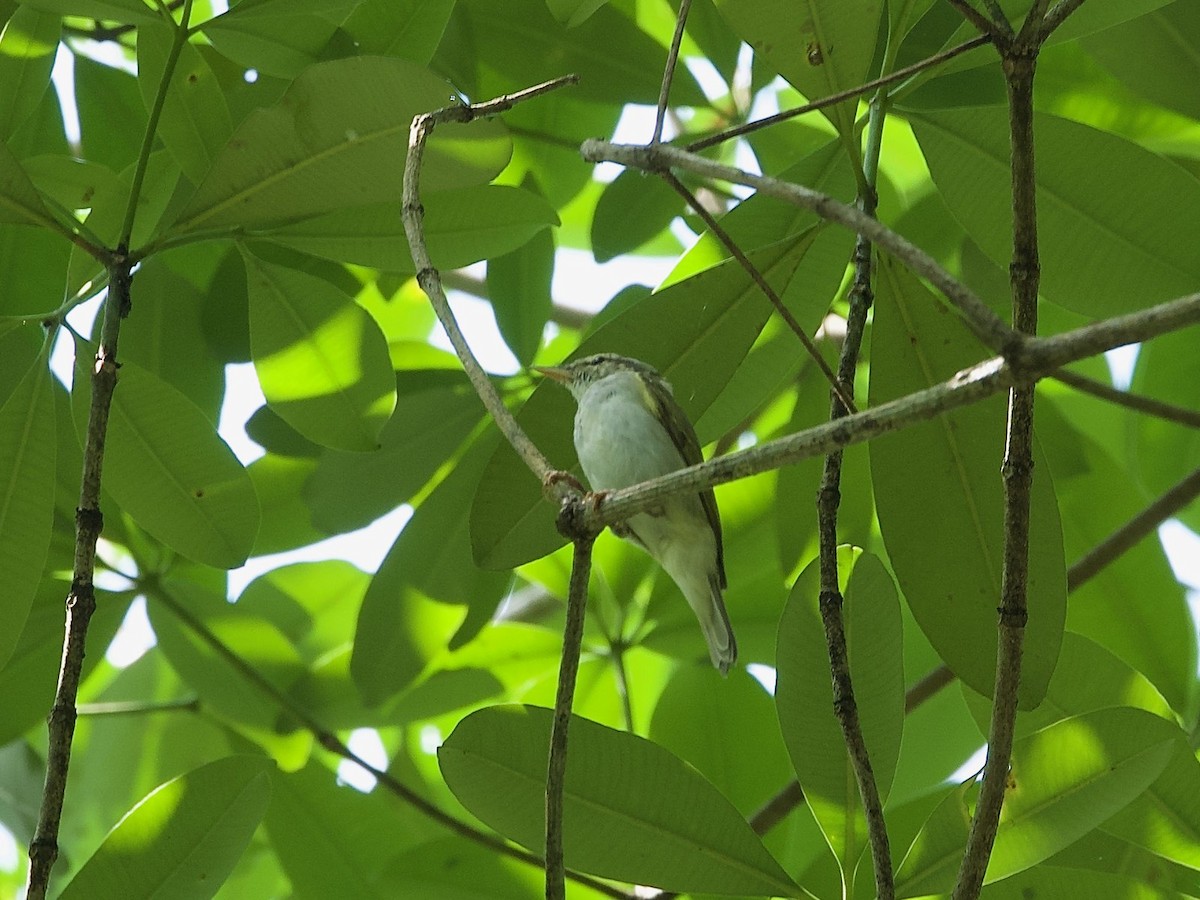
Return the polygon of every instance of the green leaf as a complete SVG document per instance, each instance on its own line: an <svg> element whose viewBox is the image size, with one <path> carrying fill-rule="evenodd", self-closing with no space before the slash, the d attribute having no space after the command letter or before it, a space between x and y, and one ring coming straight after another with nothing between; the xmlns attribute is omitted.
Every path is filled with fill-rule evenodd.
<svg viewBox="0 0 1200 900"><path fill-rule="evenodd" d="M776 658L778 674L776 706L783 735L805 798L844 871L851 872L865 844L866 833L857 783L834 707L828 652L819 604L819 568L814 560L795 582L780 622ZM904 712L904 687L900 607L892 579L877 558L854 548L844 547L839 550L839 576L844 586L843 612L848 654L860 722L881 799L887 798L899 754Z"/></svg>
<svg viewBox="0 0 1200 900"><path fill-rule="evenodd" d="M419 66L394 58L358 57L315 64L298 77L277 105L251 113L240 125L171 227L173 235L204 229L251 228L373 203L399 201L409 129L413 116L448 105L449 85ZM440 126L427 145L422 172L422 193L476 185L489 181L505 164L512 149L502 126L493 121Z"/></svg>
<svg viewBox="0 0 1200 900"><path fill-rule="evenodd" d="M1157 103L1195 119L1200 119L1200 59L1196 49L1200 40L1200 7L1186 3L1170 3L1164 7L1134 19L1118 27L1083 38L1081 46L1124 84ZM1137 64L1139 60L1154 60L1154 65Z"/></svg>
<svg viewBox="0 0 1200 900"><path fill-rule="evenodd" d="M251 349L258 378L271 408L302 435L325 446L364 451L378 449L380 433L395 408L395 381L385 340L373 318L338 288L319 277L288 267L269 263L244 250L250 301Z"/></svg>
<svg viewBox="0 0 1200 900"><path fill-rule="evenodd" d="M180 677L208 704L223 715L260 729L275 729L283 723L295 727L276 701L247 679L245 675L218 653L158 597L150 596L148 612L160 647ZM172 602L183 607L246 664L280 691L286 692L305 672L304 663L292 643L273 622L226 600L218 593L182 579L171 579L161 590L168 594Z"/></svg>
<svg viewBox="0 0 1200 900"><path fill-rule="evenodd" d="M119 172L137 158L141 136L147 128L147 118L135 77L126 72L96 62L85 55L75 55L75 91L81 131L80 142L84 157L88 160L104 164Z"/></svg>
<svg viewBox="0 0 1200 900"><path fill-rule="evenodd" d="M38 9L61 14L81 16L101 20L135 24L152 23L160 21L158 12L142 0L21 0L22 4Z"/></svg>
<svg viewBox="0 0 1200 900"><path fill-rule="evenodd" d="M61 30L61 18L22 6L15 11L0 33L0 141L9 138L15 129L28 119L37 108L49 84Z"/></svg>
<svg viewBox="0 0 1200 900"><path fill-rule="evenodd" d="M432 193L422 199L425 212L423 222L427 248L434 265L444 270L456 269L515 250L547 227L558 224L557 214L545 200L533 192L506 185L482 185ZM347 262L410 274L414 268L398 205L393 202L344 209L264 232L261 237L294 249L340 262Z"/></svg>
<svg viewBox="0 0 1200 900"><path fill-rule="evenodd" d="M487 283L499 331L522 365L531 365L541 344L542 336L553 305L551 290L556 257L554 237L548 232L540 232L521 247L505 255L492 258L488 262Z"/></svg>
<svg viewBox="0 0 1200 900"><path fill-rule="evenodd" d="M64 900L99 897L151 898L167 896L181 900L201 900L214 896L245 850L267 808L270 795L272 761L260 756L234 756L220 759L164 783L147 796L117 824L94 855L88 859L62 893Z"/></svg>
<svg viewBox="0 0 1200 900"><path fill-rule="evenodd" d="M787 0L717 0L716 5L735 31L754 49L756 57L760 57L810 100L816 100L856 86L868 80L884 4L879 0L806 0L799 6ZM857 99L821 110L840 132L848 137L853 126Z"/></svg>
<svg viewBox="0 0 1200 900"><path fill-rule="evenodd" d="M730 803L692 769L664 749L644 739L574 716L570 722L564 820L565 863L574 870L674 891L799 896L803 893L779 866ZM438 750L439 766L451 790L474 814L503 835L538 853L544 846L544 789L552 710L528 706L498 706L480 710L464 718Z"/></svg>
<svg viewBox="0 0 1200 900"><path fill-rule="evenodd" d="M596 206L591 229L592 251L597 262L604 262L634 250L658 235L683 211L683 201L664 180L633 169L626 169L605 187Z"/></svg>
<svg viewBox="0 0 1200 900"><path fill-rule="evenodd" d="M685 666L675 671L655 705L647 737L692 765L748 816L768 802L791 777L791 766L773 714L771 697L750 673L735 668L724 679L711 667ZM752 752L729 753L729 747L753 748Z"/></svg>
<svg viewBox="0 0 1200 900"><path fill-rule="evenodd" d="M1004 398L998 397L878 439L870 444L871 468L881 530L900 588L923 631L952 670L974 689L989 696L993 690L996 652L996 608L999 603L1004 548L1002 461L1005 419ZM889 258L880 261L872 345L870 400L874 406L946 379L977 360L964 327L913 275ZM1029 546L1028 613L1019 698L1020 707L1027 710L1040 703L1057 660L1066 609L1066 583L1061 524L1048 465L1036 445Z"/></svg>
<svg viewBox="0 0 1200 900"><path fill-rule="evenodd" d="M420 505L391 548L367 590L358 621L350 672L366 704L374 706L408 686L435 656L441 653L464 625L464 611L457 607L468 606L485 622L491 618L511 579L508 574L480 570L471 557L468 523L463 512L477 488L480 472L495 447L495 438L482 440L458 460L452 471Z"/></svg>
<svg viewBox="0 0 1200 900"><path fill-rule="evenodd" d="M602 351L621 353L654 364L671 383L685 408L695 421L721 391L754 342L771 313L771 307L737 262L731 260L657 292L599 327L572 354L575 358ZM486 568L508 568L547 554L563 543L553 526L553 512L543 499L540 486L507 445L501 447L485 472L471 512L472 541L476 559ZM850 244L847 235L818 226L747 255L806 327L816 327L843 272ZM570 430L574 412L571 396L557 384L540 385L517 417L528 434L550 459L567 469L575 462Z"/></svg>
<svg viewBox="0 0 1200 900"><path fill-rule="evenodd" d="M0 668L9 659L17 642L42 577L51 540L56 480L55 463L56 433L52 377L48 367L49 339L46 345L0 409L0 582L5 586L0 595L0 620L10 624L0 635Z"/></svg>
<svg viewBox="0 0 1200 900"><path fill-rule="evenodd" d="M0 142L0 223L11 223L52 227L53 219L44 205L40 196L24 169L5 143Z"/></svg>
<svg viewBox="0 0 1200 900"><path fill-rule="evenodd" d="M1064 848L1124 808L1154 782L1172 757L1177 739L1165 736L1158 726L1169 723L1141 710L1115 707L1064 720L1016 742L1006 798L986 880L995 881L1034 866ZM969 820L961 789L951 793L929 819L896 872L897 896L906 897L947 890L952 884L966 839Z"/></svg>
<svg viewBox="0 0 1200 900"><path fill-rule="evenodd" d="M1044 897L1056 900L1091 900L1101 897L1111 900L1170 900L1182 895L1166 887L1160 888L1137 877L1092 871L1085 869L1042 865L984 887L980 895L981 900L1028 900L1032 897Z"/></svg>
<svg viewBox="0 0 1200 900"><path fill-rule="evenodd" d="M1135 311L1194 290L1200 278L1200 259L1185 248L1200 243L1200 221L1186 212L1200 204L1200 183L1181 168L1123 138L1053 116L1037 115L1034 122L1037 156L1039 251L1042 261L1041 294L1061 306L1093 318ZM913 113L911 121L934 181L956 219L992 260L1006 268L1011 254L1011 186L1008 114L1002 107Z"/></svg>
<svg viewBox="0 0 1200 900"><path fill-rule="evenodd" d="M297 896L312 897L390 898L399 896L380 883L377 871L398 850L425 836L430 826L379 791L366 795L338 783L334 773L312 761L296 773L275 773L272 803L264 821L272 844Z"/></svg>
<svg viewBox="0 0 1200 900"><path fill-rule="evenodd" d="M233 127L227 103L212 70L196 47L187 41L182 44L172 75L156 133L191 182L198 183L211 167L219 151L231 135ZM138 82L146 109L152 108L161 85L164 70L175 39L175 28L164 25L142 26L137 33Z"/></svg>
<svg viewBox="0 0 1200 900"><path fill-rule="evenodd" d="M279 77L292 78L322 58L341 21L354 5L353 0L328 0L324 3L293 0L243 0L222 14L202 24L201 29L222 54L243 66Z"/></svg>
<svg viewBox="0 0 1200 900"><path fill-rule="evenodd" d="M454 6L454 0L366 0L358 4L342 27L355 41L360 54L395 56L423 64L428 64L439 44Z"/></svg>
<svg viewBox="0 0 1200 900"><path fill-rule="evenodd" d="M397 373L398 398L395 412L382 429L380 450L368 454L329 450L323 453L302 492L315 524L332 534L363 527L397 506L412 499L455 454L480 421L484 413L477 396L460 372L416 370Z"/></svg>
<svg viewBox="0 0 1200 900"><path fill-rule="evenodd" d="M259 526L259 505L248 475L202 411L175 388L130 361L122 363L108 423L103 486L116 502L148 533L190 559L220 568L235 568L245 562ZM86 433L90 392L89 363L95 354L88 345L77 342L73 400L76 428L81 435Z"/></svg>

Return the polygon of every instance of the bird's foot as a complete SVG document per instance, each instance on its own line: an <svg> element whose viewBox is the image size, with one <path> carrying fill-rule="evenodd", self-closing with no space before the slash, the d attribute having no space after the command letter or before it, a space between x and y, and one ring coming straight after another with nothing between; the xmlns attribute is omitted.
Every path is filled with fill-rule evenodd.
<svg viewBox="0 0 1200 900"><path fill-rule="evenodd" d="M543 480L543 491L548 494L554 492L554 488L558 485L564 483L566 484L581 495L587 494L587 490L577 478L571 473L565 470L553 470L546 474Z"/></svg>

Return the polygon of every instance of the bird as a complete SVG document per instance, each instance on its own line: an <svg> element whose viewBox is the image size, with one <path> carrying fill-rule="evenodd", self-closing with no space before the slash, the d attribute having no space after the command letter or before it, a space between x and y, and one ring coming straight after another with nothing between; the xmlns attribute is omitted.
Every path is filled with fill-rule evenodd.
<svg viewBox="0 0 1200 900"><path fill-rule="evenodd" d="M612 353L599 353L558 366L534 366L533 370L568 388L577 403L573 436L579 461L592 490L599 493L634 485L704 461L694 426L673 395L673 389L654 367L638 360ZM737 645L722 595L726 587L721 525L714 492L711 488L695 494L680 493L668 497L613 527L614 532L644 549L674 581L697 616L713 665L725 676L737 659Z"/></svg>

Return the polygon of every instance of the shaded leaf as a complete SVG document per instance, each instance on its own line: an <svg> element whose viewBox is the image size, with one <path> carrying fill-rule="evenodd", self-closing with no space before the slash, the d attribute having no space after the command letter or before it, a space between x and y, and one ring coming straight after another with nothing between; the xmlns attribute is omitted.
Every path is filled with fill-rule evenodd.
<svg viewBox="0 0 1200 900"><path fill-rule="evenodd" d="M22 5L11 16L0 34L0 140L6 139L36 110L49 84L61 30L60 16L38 12Z"/></svg>
<svg viewBox="0 0 1200 900"><path fill-rule="evenodd" d="M570 760L566 776L564 825L565 865L592 874L678 891L797 896L802 894L727 800L682 761L647 740L574 716L570 725ZM507 837L537 852L544 846L544 787L552 710L528 706L496 706L477 711L463 719L438 750L439 765L450 789L475 815Z"/></svg>
<svg viewBox="0 0 1200 900"><path fill-rule="evenodd" d="M202 900L215 894L244 851L267 807L270 793L272 761L261 756L234 756L212 762L161 785L138 804L112 830L96 853L88 860L60 895L65 899L110 896L145 898L168 896L182 900Z"/></svg>
<svg viewBox="0 0 1200 900"><path fill-rule="evenodd" d="M500 333L523 366L531 364L541 344L542 336L553 305L551 291L556 259L554 238L549 232L540 232L521 247L507 254L489 259L486 280Z"/></svg>

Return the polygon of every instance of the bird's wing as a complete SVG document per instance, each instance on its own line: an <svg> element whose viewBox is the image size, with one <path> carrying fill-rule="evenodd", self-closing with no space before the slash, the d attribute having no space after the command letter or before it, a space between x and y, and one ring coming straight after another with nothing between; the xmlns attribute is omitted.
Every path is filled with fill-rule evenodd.
<svg viewBox="0 0 1200 900"><path fill-rule="evenodd" d="M665 382L650 381L648 392L656 407L655 412L658 419L666 424L666 430L687 467L703 462L703 454L694 428L689 419L672 395ZM727 586L723 557L722 529L714 491L710 488L698 493L706 517L712 529L716 543L718 572L722 590Z"/></svg>

